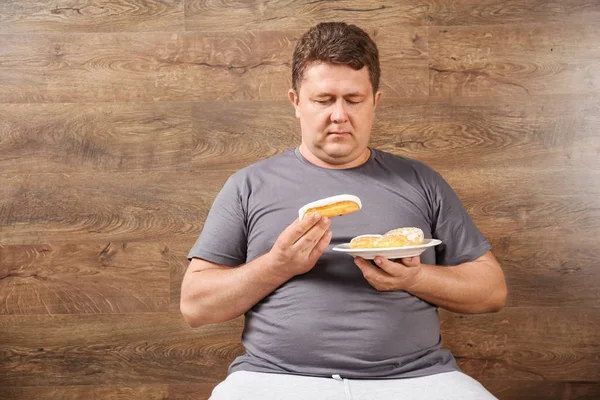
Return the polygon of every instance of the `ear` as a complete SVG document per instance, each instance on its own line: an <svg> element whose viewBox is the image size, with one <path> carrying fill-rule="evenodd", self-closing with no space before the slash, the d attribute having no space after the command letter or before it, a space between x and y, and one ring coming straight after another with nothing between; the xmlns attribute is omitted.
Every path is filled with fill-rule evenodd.
<svg viewBox="0 0 600 400"><path fill-rule="evenodd" d="M380 101L382 96L382 92L381 91L377 91L374 98L374 110L375 110L377 106Z"/></svg>
<svg viewBox="0 0 600 400"><path fill-rule="evenodd" d="M296 118L300 118L299 103L299 97L295 91L296 90L290 89L288 93L289 98L295 109L295 114Z"/></svg>

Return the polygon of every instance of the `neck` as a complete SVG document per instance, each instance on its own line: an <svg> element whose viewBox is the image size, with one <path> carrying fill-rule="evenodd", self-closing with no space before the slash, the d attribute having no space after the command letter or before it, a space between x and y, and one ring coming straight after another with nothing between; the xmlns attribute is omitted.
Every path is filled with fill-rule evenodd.
<svg viewBox="0 0 600 400"><path fill-rule="evenodd" d="M347 169L357 167L367 162L370 158L371 150L367 148L357 157L351 160L338 162L332 162L328 160L322 158L314 154L302 143L299 148L300 152L305 159L311 163L317 166L330 169Z"/></svg>

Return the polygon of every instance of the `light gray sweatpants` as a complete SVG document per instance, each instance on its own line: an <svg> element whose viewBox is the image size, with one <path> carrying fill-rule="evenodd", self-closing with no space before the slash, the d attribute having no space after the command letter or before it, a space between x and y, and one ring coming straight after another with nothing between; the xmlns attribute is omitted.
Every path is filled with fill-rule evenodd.
<svg viewBox="0 0 600 400"><path fill-rule="evenodd" d="M273 374L243 371L239 371L231 374L213 390L210 400L406 400L492 400L497 398L490 393L476 380L461 372L456 371L415 378L372 380L345 379L336 374L330 378L311 377L283 374Z"/></svg>

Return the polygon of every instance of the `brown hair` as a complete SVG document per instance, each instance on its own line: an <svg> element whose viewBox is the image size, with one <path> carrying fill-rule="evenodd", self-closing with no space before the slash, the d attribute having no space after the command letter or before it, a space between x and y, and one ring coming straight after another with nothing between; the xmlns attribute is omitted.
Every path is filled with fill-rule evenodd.
<svg viewBox="0 0 600 400"><path fill-rule="evenodd" d="M366 64L368 68L374 96L379 86L380 70L378 49L376 45L366 32L354 25L350 25L343 22L326 22L317 25L304 33L297 43L293 54L292 67L292 87L297 94L307 68L315 63L323 63L348 66L356 70L361 70Z"/></svg>

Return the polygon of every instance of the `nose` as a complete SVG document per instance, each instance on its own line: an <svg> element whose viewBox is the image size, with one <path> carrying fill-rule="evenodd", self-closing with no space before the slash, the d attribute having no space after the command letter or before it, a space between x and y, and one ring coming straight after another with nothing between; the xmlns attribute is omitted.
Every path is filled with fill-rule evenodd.
<svg viewBox="0 0 600 400"><path fill-rule="evenodd" d="M340 99L335 102L333 106L334 107L332 111L331 118L332 122L337 123L347 122L348 117L347 113L345 109L344 99Z"/></svg>

